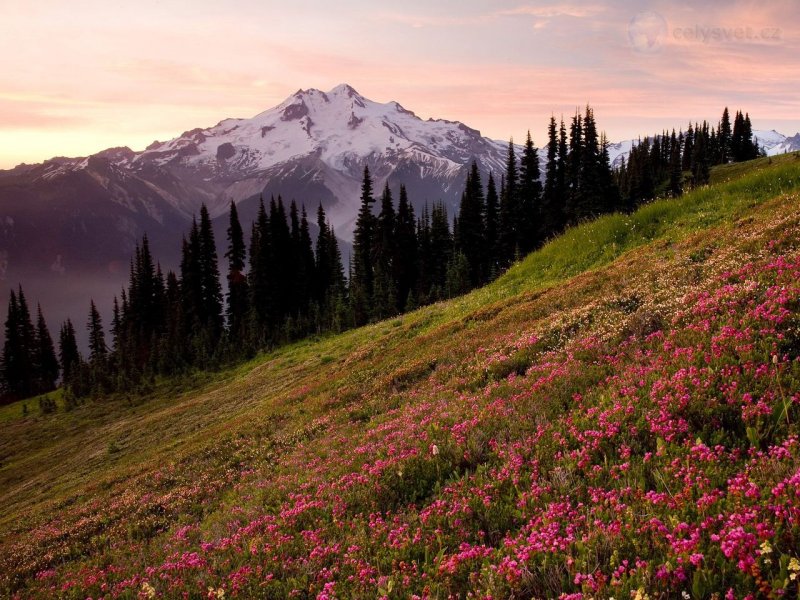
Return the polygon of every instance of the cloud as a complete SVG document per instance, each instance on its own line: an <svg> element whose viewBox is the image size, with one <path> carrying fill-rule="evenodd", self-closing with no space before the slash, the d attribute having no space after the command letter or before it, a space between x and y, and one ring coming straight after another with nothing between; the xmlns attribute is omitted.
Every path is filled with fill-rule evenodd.
<svg viewBox="0 0 800 600"><path fill-rule="evenodd" d="M110 71L127 78L131 78L141 82L160 84L168 83L173 86L209 90L228 89L232 86L236 87L253 85L256 80L252 75L241 73L231 69L217 69L187 62L181 62L163 59L130 59L114 61L109 64Z"/></svg>
<svg viewBox="0 0 800 600"><path fill-rule="evenodd" d="M402 24L413 28L448 27L475 26L485 23L495 18L495 14L489 13L469 16L451 15L416 14L392 12L393 13L379 13L373 17L373 21L382 21Z"/></svg>
<svg viewBox="0 0 800 600"><path fill-rule="evenodd" d="M519 16L524 15L544 19L550 19L560 17L587 18L605 12L606 8L599 5L585 5L553 3L555 4L543 5L539 4L533 5L523 5L508 9L497 11L494 14L501 16Z"/></svg>
<svg viewBox="0 0 800 600"><path fill-rule="evenodd" d="M90 122L85 115L75 112L63 112L63 105L56 102L52 103L39 101L34 103L7 100L0 97L0 129L18 130L23 129L61 129L79 127Z"/></svg>

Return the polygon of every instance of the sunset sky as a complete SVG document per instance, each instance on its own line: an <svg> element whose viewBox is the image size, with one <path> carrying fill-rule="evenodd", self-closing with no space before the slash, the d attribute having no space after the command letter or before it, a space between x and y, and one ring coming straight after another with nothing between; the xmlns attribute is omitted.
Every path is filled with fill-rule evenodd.
<svg viewBox="0 0 800 600"><path fill-rule="evenodd" d="M142 149L155 139L166 140L190 128L210 126L227 117L248 117L277 104L299 88L328 89L344 81L375 101L396 100L423 117L458 119L496 139L521 138L529 127L540 146L550 114L571 114L577 105L592 104L601 127L613 141L650 133L656 128L685 126L688 118L717 120L724 105L749 111L756 129L774 129L790 135L800 130L800 4L797 0L677 2L546 2L458 0L385 2L361 0L245 0L226 2L202 0L72 0L3 0L0 27L0 169L61 155L82 156L114 145Z"/></svg>

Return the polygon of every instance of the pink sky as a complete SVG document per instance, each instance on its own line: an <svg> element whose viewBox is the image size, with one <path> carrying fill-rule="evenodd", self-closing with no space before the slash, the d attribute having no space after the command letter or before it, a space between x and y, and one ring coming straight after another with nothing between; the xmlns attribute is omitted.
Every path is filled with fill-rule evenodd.
<svg viewBox="0 0 800 600"><path fill-rule="evenodd" d="M121 144L140 150L156 139L165 140L192 128L210 126L227 117L247 117L271 107L301 87L327 89L345 81L374 101L396 100L422 117L458 119L492 138L521 140L528 128L541 146L550 113L570 115L578 105L593 104L600 126L616 141L706 118L716 122L724 105L749 111L755 127L793 134L800 129L800 4L796 0L679 2L519 2L464 0L384 2L369 1L251 0L224 3L204 0L72 0L5 0L0 23L0 169L61 155L80 156Z"/></svg>

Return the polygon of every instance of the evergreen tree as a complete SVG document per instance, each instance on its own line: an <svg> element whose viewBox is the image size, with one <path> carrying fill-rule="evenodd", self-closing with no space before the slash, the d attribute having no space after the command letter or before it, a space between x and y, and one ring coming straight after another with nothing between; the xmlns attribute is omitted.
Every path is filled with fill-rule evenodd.
<svg viewBox="0 0 800 600"><path fill-rule="evenodd" d="M468 258L460 251L456 251L453 255L447 266L445 288L447 297L450 298L466 293L471 289L471 270Z"/></svg>
<svg viewBox="0 0 800 600"><path fill-rule="evenodd" d="M307 314L313 295L313 290L314 282L318 276L315 269L315 260L307 213L304 205L301 210L298 243L298 278L299 284L298 289L299 301L299 305L303 313Z"/></svg>
<svg viewBox="0 0 800 600"><path fill-rule="evenodd" d="M134 257L131 262L129 283L127 295L123 289L123 302L115 314L111 330L117 369L124 370L127 377L135 379L151 361L153 353L157 351L157 338L163 333L165 326L164 286L163 277L150 252L148 238L144 235L141 245L137 244Z"/></svg>
<svg viewBox="0 0 800 600"><path fill-rule="evenodd" d="M242 345L249 308L249 291L247 277L244 272L246 253L243 231L238 217L238 213L235 202L231 201L230 207L229 224L227 232L228 247L224 257L228 259L228 288L226 317L230 336L233 343Z"/></svg>
<svg viewBox="0 0 800 600"><path fill-rule="evenodd" d="M183 302L180 283L175 273L169 270L165 282L165 310L167 315L165 332L161 340L162 350L159 354L160 362L158 368L160 372L167 374L177 373L186 366L189 357L186 353L187 341L183 328L185 321L183 314Z"/></svg>
<svg viewBox="0 0 800 600"><path fill-rule="evenodd" d="M397 291L397 311L401 312L407 309L407 302L415 287L417 278L418 244L413 206L409 202L405 186L401 184L400 188L394 235L395 243L395 255L393 261L395 286Z"/></svg>
<svg viewBox="0 0 800 600"><path fill-rule="evenodd" d="M517 237L516 244L522 254L526 254L540 245L541 240L539 236L541 215L542 187L540 180L540 173L538 149L534 145L529 131L521 158L519 177L519 195Z"/></svg>
<svg viewBox="0 0 800 600"><path fill-rule="evenodd" d="M604 132L600 138L600 150L597 168L598 185L601 199L597 204L603 212L612 212L623 209L621 199L621 192L614 176L614 172L611 166L610 158L608 150L609 143Z"/></svg>
<svg viewBox="0 0 800 600"><path fill-rule="evenodd" d="M332 283L332 271L331 258L329 254L329 243L328 239L331 234L329 228L324 210L320 203L317 212L317 221L318 235L316 243L315 260L314 298L317 304L324 310Z"/></svg>
<svg viewBox="0 0 800 600"><path fill-rule="evenodd" d="M469 266L469 278L472 286L477 286L484 282L486 276L484 269L486 262L485 207L485 200L479 171L476 162L473 162L467 179L458 217L456 242L459 252L463 254ZM513 161L513 147L510 146L510 156Z"/></svg>
<svg viewBox="0 0 800 600"><path fill-rule="evenodd" d="M493 175L490 171L488 180L486 198L485 233L486 255L486 274L489 279L494 279L498 274L500 267L498 258L499 234L499 199Z"/></svg>
<svg viewBox="0 0 800 600"><path fill-rule="evenodd" d="M753 137L751 121L748 113L745 113L743 125L742 146L743 160L751 160L757 158L758 154L759 154L757 142L753 142Z"/></svg>
<svg viewBox="0 0 800 600"><path fill-rule="evenodd" d="M430 300L437 300L443 297L446 279L447 267L452 255L454 242L452 233L450 229L447 211L443 203L439 202L433 205L430 224L431 283Z"/></svg>
<svg viewBox="0 0 800 600"><path fill-rule="evenodd" d="M695 128L695 141L692 159L691 172L692 170L692 185L699 186L708 183L710 175L709 166L709 160L707 147L708 143L708 130L707 123L704 122L702 128Z"/></svg>
<svg viewBox="0 0 800 600"><path fill-rule="evenodd" d="M560 169L559 158L559 143L557 125L555 117L551 116L548 128L547 160L545 170L545 183L542 200L539 239L543 241L559 231L562 225L563 219L561 207L563 200L562 191L559 186Z"/></svg>
<svg viewBox="0 0 800 600"><path fill-rule="evenodd" d="M689 123L684 139L681 167L682 171L689 171L691 168L692 158L694 151L694 129L691 123Z"/></svg>
<svg viewBox="0 0 800 600"><path fill-rule="evenodd" d="M201 312L204 318L204 327L208 333L210 340L209 350L212 351L220 338L223 328L222 292L219 275L216 246L210 216L204 203L200 209L199 252L198 262L201 286L202 307Z"/></svg>
<svg viewBox="0 0 800 600"><path fill-rule="evenodd" d="M583 120L578 122L579 129L582 134L580 144L580 166L578 170L578 181L577 185L579 192L573 205L578 220L595 217L605 211L601 186L601 176L600 153L597 128L592 109L587 105Z"/></svg>
<svg viewBox="0 0 800 600"><path fill-rule="evenodd" d="M291 314L294 308L294 297L295 260L291 233L284 204L280 194L276 202L272 197L270 201L270 212L269 225L271 242L268 262L272 275L274 303L274 310L270 318L273 341L279 341L281 337L285 335L283 328L285 318Z"/></svg>
<svg viewBox="0 0 800 600"><path fill-rule="evenodd" d="M419 264L416 291L413 299L416 304L420 305L437 301L445 297L445 287L448 268L453 250L453 235L450 229L449 220L445 206L441 202L434 204L430 212L427 203L418 222L417 229Z"/></svg>
<svg viewBox="0 0 800 600"><path fill-rule="evenodd" d="M334 229L330 227L327 246L327 252L330 269L330 281L328 307L331 328L335 331L340 331L352 325L348 308L348 292L341 255Z"/></svg>
<svg viewBox="0 0 800 600"><path fill-rule="evenodd" d="M265 345L270 336L271 315L275 313L274 281L271 256L272 256L269 218L261 197L256 219L252 225L250 251L250 269L248 277L249 282L251 319L250 332L253 344L257 347L261 347Z"/></svg>
<svg viewBox="0 0 800 600"><path fill-rule="evenodd" d="M681 166L681 160L682 156L681 149L681 144L679 138L675 138L675 133L673 129L671 145L670 160L669 189L670 195L675 198L683 194L683 174Z"/></svg>
<svg viewBox="0 0 800 600"><path fill-rule="evenodd" d="M112 318L110 330L112 341L113 351L115 355L119 356L121 353L121 344L123 336L122 314L117 296L114 296L112 306ZM121 293L125 293L124 288ZM118 361L118 367L120 361Z"/></svg>
<svg viewBox="0 0 800 600"><path fill-rule="evenodd" d="M376 225L374 216L372 212L372 204L374 203L372 183L369 168L365 165L361 191L361 204L355 225L353 247L353 259L351 263L353 274L350 280L350 298L352 306L353 320L356 326L364 325L369 319L373 294L373 282L374 278L373 263L373 243Z"/></svg>
<svg viewBox="0 0 800 600"><path fill-rule="evenodd" d="M559 218L555 232L561 232L568 222L567 208L568 209L569 186L568 175L569 168L568 164L569 156L566 127L563 118L561 118L559 128L557 166L557 175L556 196L559 200L557 209L552 213Z"/></svg>
<svg viewBox="0 0 800 600"><path fill-rule="evenodd" d="M392 194L387 181L381 197L381 209L375 223L375 233L373 241L374 286L371 307L371 313L374 318L379 320L395 314L398 298L394 275L394 259L397 253L395 237L396 225L396 215L393 204Z"/></svg>
<svg viewBox="0 0 800 600"><path fill-rule="evenodd" d="M105 366L105 362L107 354L107 348L100 315L93 300L91 300L89 318L87 323L87 327L89 334L90 362L93 367L101 369Z"/></svg>
<svg viewBox="0 0 800 600"><path fill-rule="evenodd" d="M582 116L576 112L572 119L569 135L569 149L566 162L566 175L565 179L566 189L565 217L567 223L572 224L577 223L585 214L585 204L581 188L581 169L584 163L583 136L583 123Z"/></svg>
<svg viewBox="0 0 800 600"><path fill-rule="evenodd" d="M74 326L69 318L62 325L59 336L59 361L61 365L62 375L63 381L69 385L72 381L74 376L79 369L82 361L78 348Z"/></svg>
<svg viewBox="0 0 800 600"><path fill-rule="evenodd" d="M289 268L288 276L287 313L294 317L305 312L306 308L303 304L305 294L304 287L308 283L305 279L305 274L301 271L302 267L300 259L300 222L299 213L296 202L291 200L289 210L289 236L290 240L287 249L287 255L283 257Z"/></svg>
<svg viewBox="0 0 800 600"><path fill-rule="evenodd" d="M2 359L0 366L4 395L11 400L30 396L33 392L33 347L34 339L25 339L28 334L20 299L15 292L11 289L5 328L5 338Z"/></svg>
<svg viewBox="0 0 800 600"><path fill-rule="evenodd" d="M733 161L737 162L749 160L756 158L760 153L757 142L753 141L752 127L749 114L744 114L740 111L736 111L731 138L731 156Z"/></svg>
<svg viewBox="0 0 800 600"><path fill-rule="evenodd" d="M40 305L37 305L37 318L36 333L37 355L35 363L38 368L38 383L36 393L43 393L55 389L59 371L59 366L52 339L42 312Z"/></svg>
<svg viewBox="0 0 800 600"><path fill-rule="evenodd" d="M417 278L413 298L417 305L423 305L428 302L430 293L433 285L433 259L431 247L431 222L429 209L427 203L424 206L421 214L417 221L416 229L417 247Z"/></svg>
<svg viewBox="0 0 800 600"><path fill-rule="evenodd" d="M193 220L188 239L184 238L182 242L182 254L180 268L180 286L182 307L181 312L183 319L182 336L190 347L190 341L204 326L206 322L206 316L204 310L204 304L200 258L200 238L196 220Z"/></svg>
<svg viewBox="0 0 800 600"><path fill-rule="evenodd" d="M520 213L518 183L519 178L517 162L513 141L510 140L508 146L504 183L501 187L498 232L498 260L502 266L506 266L512 262L519 249L517 243L519 238L518 229ZM467 254L468 262L472 263Z"/></svg>

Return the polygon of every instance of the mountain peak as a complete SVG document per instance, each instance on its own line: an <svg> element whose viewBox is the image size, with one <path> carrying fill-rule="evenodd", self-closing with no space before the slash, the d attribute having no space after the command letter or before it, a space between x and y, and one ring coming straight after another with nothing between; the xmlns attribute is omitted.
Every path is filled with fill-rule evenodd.
<svg viewBox="0 0 800 600"><path fill-rule="evenodd" d="M350 98L363 98L353 87L345 83L343 83L336 86L328 92L328 95L334 96L338 96L343 95Z"/></svg>
<svg viewBox="0 0 800 600"><path fill-rule="evenodd" d="M283 104L288 104L293 103L297 100L303 101L314 98L321 98L324 102L329 103L332 98L341 98L357 100L364 103L367 99L356 91L352 86L346 83L341 83L327 92L314 88L310 88L305 90L301 88L286 100Z"/></svg>

